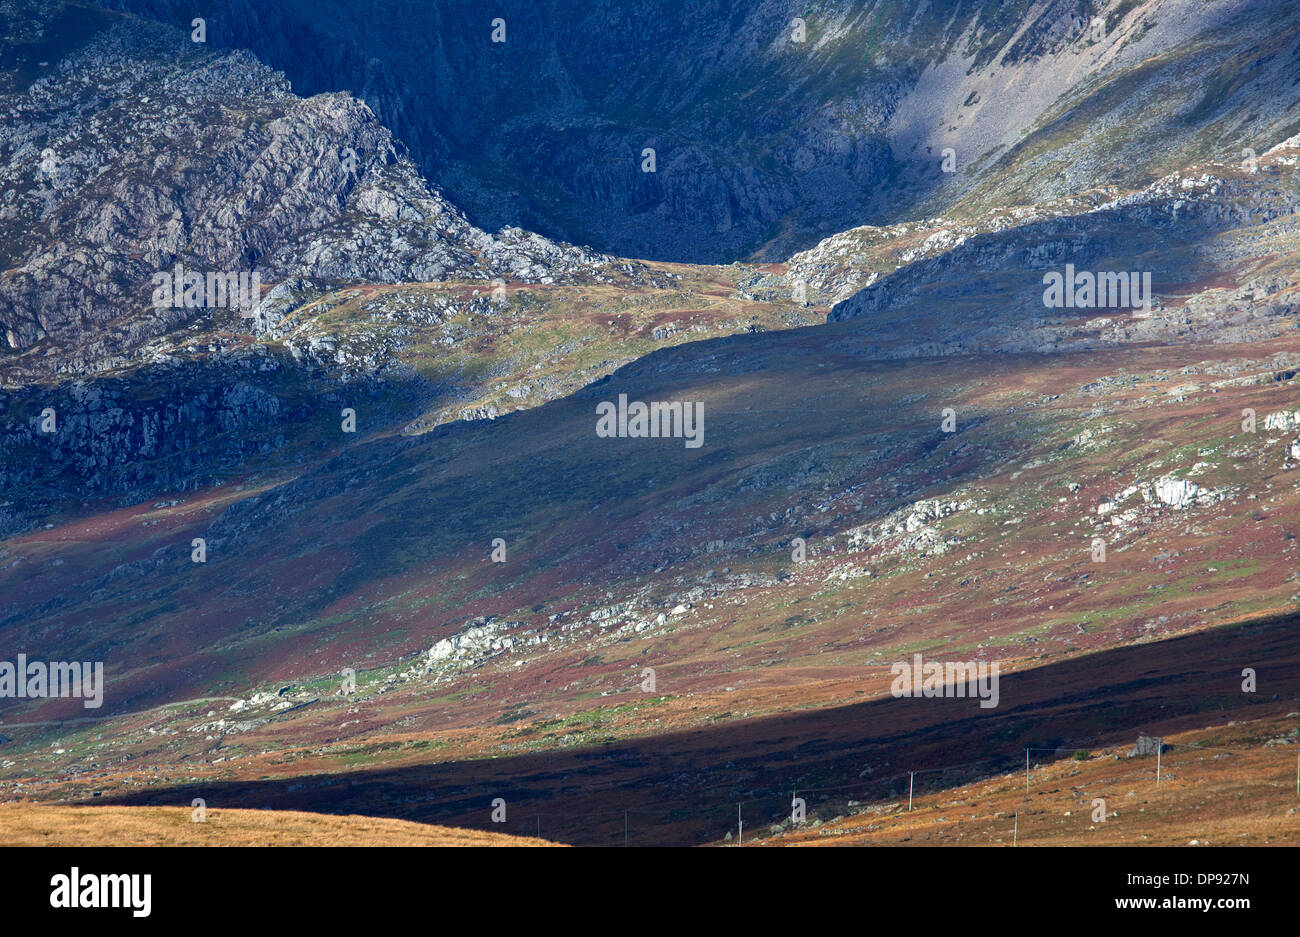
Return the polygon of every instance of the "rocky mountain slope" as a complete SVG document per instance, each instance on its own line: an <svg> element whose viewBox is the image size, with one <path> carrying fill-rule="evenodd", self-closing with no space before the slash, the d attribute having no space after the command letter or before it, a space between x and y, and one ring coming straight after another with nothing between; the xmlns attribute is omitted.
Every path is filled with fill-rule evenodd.
<svg viewBox="0 0 1300 937"><path fill-rule="evenodd" d="M807 322L792 302L740 307L730 301L729 272L653 269L507 227L492 235L473 226L425 180L367 106L342 93L295 97L286 80L242 51L217 53L170 27L70 3L11 4L5 9L0 101L10 118L0 132L0 263L0 340L1 531L21 529L89 498L124 495L136 499L218 483L233 473L282 475L319 454L322 434L333 434L345 406L361 411L361 436L501 413L570 391L646 351L694 337ZM203 296L200 302L156 301L157 279L180 269L200 276L258 276L256 302L241 308ZM55 431L41 428L45 413L53 414Z"/></svg>
<svg viewBox="0 0 1300 937"><path fill-rule="evenodd" d="M83 330L56 294L44 335L10 351L5 429L6 529L81 530L93 543L144 508L137 532L111 550L54 547L39 533L13 539L5 574L24 580L24 595L5 606L9 625L74 637L84 619L150 623L134 637L166 647L202 626L185 666L165 652L138 656L121 702L238 687L248 679L210 673L208 660L279 674L290 645L345 618L350 633L327 641L329 667L361 640L367 654L409 654L480 618L544 644L573 608L592 607L636 632L669 626L694 593L671 568L680 561L736 571L814 529L801 490L856 548L882 542L871 525L906 535L902 553L949 550L936 525L975 509L969 485L995 476L1005 452L1032 451L1040 437L1021 437L1023 419L986 404L953 435L933 433L944 399L959 400L970 386L923 392L901 371L868 399L891 416L868 431L786 418L816 401L831 415L863 407L855 388L821 383L829 355L883 376L887 361L997 353L1095 354L1157 344L1190 373L1287 375L1293 322L1296 141L1270 148L1252 165L1200 164L1133 191L1108 188L978 217L849 230L777 267L707 268L619 261L510 229L495 238L475 229L421 181L365 107L343 95L296 99L279 78L239 52L216 56L162 27L108 14L68 40L58 4L10 35L9 92L20 116L7 166L47 143L81 171L25 187L7 221L17 261L4 280L17 297L43 263L72 244L97 271L95 295L130 297L153 264L225 262L255 249L271 280L258 321L163 323L106 303L130 327L117 335L133 358L105 354L106 322ZM612 448L589 432L589 409L619 389L708 401L711 446L662 462L660 453ZM1154 310L1043 312L1040 267L1064 262L1153 269ZM70 134L110 133L96 107L173 109L169 129L209 155L184 158L156 137L127 135L112 146L124 183ZM1114 519L1128 516L1127 496L1200 504L1201 483L1166 473L1105 492ZM500 538L515 552L546 531L527 564L455 570ZM1071 454L1089 451L1077 421L1091 406L1053 413L1050 435ZM1085 383L1122 391L1149 368L1120 360ZM392 578L399 594L419 596L357 618L362 598ZM58 364L78 380L25 377L66 347L85 355ZM220 568L249 604L212 591L193 573ZM117 186L128 184L151 214L128 225ZM184 544L197 535L213 548L211 566L188 563ZM1244 363L1204 365L1194 356L1213 341ZM377 156L353 177L338 156L351 145ZM411 635L397 623L432 601L441 610ZM740 575L745 588L780 584L763 562ZM335 576L318 585L291 572L306 559ZM605 546L593 555L587 517L602 510ZM178 115L205 88L211 120ZM837 301L829 324L806 330L808 311ZM156 207L183 203L193 217L173 226ZM209 159L193 186L177 161ZM58 432L38 430L46 407L62 416ZM100 632L65 653L103 652ZM744 429L749 414L767 414L762 436ZM610 483L640 494L607 504ZM360 413L361 432L347 435L344 410ZM11 305L12 332L24 334L21 304ZM436 575L443 584L434 600L420 583ZM120 219L101 233L87 219ZM1028 398L1059 401L1068 387ZM741 333L722 343L685 341ZM447 526L423 524L431 509Z"/></svg>
<svg viewBox="0 0 1300 937"><path fill-rule="evenodd" d="M968 222L939 219L897 228L850 230L792 258L784 275L761 279L748 286L755 296L788 290L798 280L812 300L834 304L829 320L868 319L883 348L893 341L903 353L950 354L963 350L1054 351L1065 345L1077 348L1146 341L1247 341L1292 332L1296 325L1296 244L1300 229L1300 190L1296 187L1300 137L1293 137L1270 148L1249 164L1213 163L1190 166L1135 192L1098 191L1009 213L999 212ZM1151 279L1147 307L1133 312L1137 299L1108 307L1105 296L1076 309L1046 307L1045 276L1063 275L1067 264L1076 270L1131 273Z"/></svg>
<svg viewBox="0 0 1300 937"><path fill-rule="evenodd" d="M130 18L83 10L94 26L77 34L75 46L47 49L64 16L82 8L57 5L31 8L31 18L14 17L6 45L10 68L0 104L9 116L0 139L0 184L6 193L0 233L6 275L0 282L0 304L7 366L35 373L82 371L115 366L143 342L214 312L154 303L154 275L175 269L259 274L268 284L298 277L331 282L391 282L505 278L523 282L553 282L592 272L607 259L511 228L492 236L476 228L425 182L369 108L346 95L293 96L286 80L241 51L216 55L176 30ZM252 310L215 309L227 327L253 315Z"/></svg>
<svg viewBox="0 0 1300 937"><path fill-rule="evenodd" d="M6 645L52 660L102 660L108 681L103 709L90 716L76 698L4 700L0 787L6 797L176 798L198 783L282 808L320 803L467 826L486 776L510 778L567 809L594 785L673 802L675 837L716 841L704 788L723 783L728 795L785 790L767 745L807 781L842 789L895 762L898 738L918 736L931 762L958 740L973 760L1070 732L1114 738L1145 724L1247 709L1236 674L1258 664L1280 708L1294 664L1296 518L1300 516L1300 340L1295 329L1300 153L1286 93L1243 107L1260 83L1220 85L1195 114L1152 109L1150 127L1179 122L1178 153L1215 149L1228 120L1237 136L1275 131L1249 160L1197 157L1160 172L1134 153L1091 169L1079 150L988 145L985 175L954 184L952 211L868 226L858 205L851 226L780 263L714 266L619 258L508 227L488 235L426 182L368 106L335 88L304 99L248 53L210 50L166 26L59 2L4 5L0 85L14 119L3 128L0 423L0 632ZM1111 118L1094 106L1126 86L1133 100L1248 43L1246 16L1275 10L1261 0L1209 4L1185 16L1157 1L1108 7L1117 46L1070 53L1067 26L1089 6L938 4L915 11L910 49L934 52L923 26L966 55L972 81L1007 69L1025 134L1078 132L1081 147ZM923 652L1001 663L1023 675L994 719L979 723L931 709L889 709L888 662ZM256 316L225 307L154 307L152 277L176 265L265 274ZM1065 267L1151 274L1150 306L1047 308L1043 277ZM699 406L702 438L613 436L597 431L600 408L622 399ZM1043 98L1079 97L1070 121L1035 124L1046 105L1023 85L1070 54L1086 78L1044 84ZM926 88L928 64L894 55L894 38L873 47L887 73ZM558 203L590 205L592 231L608 203L538 178ZM522 97L492 184L512 188L509 139L530 125ZM1032 174L1067 155L1085 165L1059 186ZM752 116L761 129L784 92L768 75ZM888 713L889 734L865 738L857 705ZM567 842L606 833L589 815L568 823ZM858 75L861 49L847 43L840 78ZM928 110L900 88L896 119ZM828 93L814 82L788 94L790 106ZM1097 682L1125 703L1096 714ZM1018 175L1038 181L1014 197L997 187ZM625 13L597 6L582 23L610 23ZM816 183L827 193L854 190L832 173ZM717 741L738 727L745 755ZM487 113L501 88L477 82ZM333 791L354 768L370 783ZM1258 61L1285 59L1270 37ZM478 16L453 4L427 16ZM687 224L659 244L699 235ZM626 759L605 747L638 740ZM760 4L773 23L790 11Z"/></svg>
<svg viewBox="0 0 1300 937"><path fill-rule="evenodd" d="M467 0L427 5L294 0L269 5L248 0L112 0L114 5L184 27L203 16L210 44L250 49L309 93L350 89L410 145L417 163L481 224L491 228L511 223L627 256L684 261L779 260L845 228L1032 203L1108 184L1134 189L1194 162L1258 152L1300 130L1300 90L1293 79L1300 56L1300 14L1290 0L1011 0L994 4L973 0L819 0L813 3L655 0L644 4L504 2L489 10ZM655 149L655 172L643 172L644 149Z"/></svg>

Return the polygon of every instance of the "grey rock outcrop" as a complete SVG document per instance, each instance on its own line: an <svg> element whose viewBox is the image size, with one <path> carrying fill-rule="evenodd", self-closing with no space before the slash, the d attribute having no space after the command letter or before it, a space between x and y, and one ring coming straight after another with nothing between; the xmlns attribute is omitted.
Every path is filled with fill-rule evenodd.
<svg viewBox="0 0 1300 937"><path fill-rule="evenodd" d="M542 283L561 281L600 267L607 258L514 228L493 235L479 229L424 181L403 150L366 104L339 92L302 99L292 94L287 80L242 50L216 55L172 28L107 13L87 41L47 66L31 84L0 86L0 106L8 116L0 132L0 258L7 272L0 280L0 340L10 376L82 373L118 365L150 338L197 321L245 332L258 330L247 309L154 303L155 276L182 267L198 273L257 273L267 288L287 279L384 283L455 278ZM53 6L36 6L36 16L54 19Z"/></svg>

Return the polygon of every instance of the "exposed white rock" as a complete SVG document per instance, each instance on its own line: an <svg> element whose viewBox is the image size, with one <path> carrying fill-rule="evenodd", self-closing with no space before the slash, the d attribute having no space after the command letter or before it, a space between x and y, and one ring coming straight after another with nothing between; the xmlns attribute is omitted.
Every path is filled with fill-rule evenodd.
<svg viewBox="0 0 1300 937"><path fill-rule="evenodd" d="M1264 420L1263 427L1267 429L1286 431L1293 429L1300 429L1300 411L1278 411L1267 415Z"/></svg>
<svg viewBox="0 0 1300 937"><path fill-rule="evenodd" d="M956 500L926 499L894 512L877 524L857 528L849 532L849 544L854 547L869 547L889 538L898 537L898 541L889 552L934 555L945 553L960 540L954 536L944 537L935 526L936 522L951 515L976 508L978 504L972 499Z"/></svg>
<svg viewBox="0 0 1300 937"><path fill-rule="evenodd" d="M428 651L427 660L430 667L438 663L463 660L474 660L508 651L513 647L515 642L513 637L503 637L498 634L509 627L510 623L497 623L490 619L478 619L459 633L440 640Z"/></svg>
<svg viewBox="0 0 1300 937"><path fill-rule="evenodd" d="M1144 500L1150 502L1157 501L1178 509L1184 509L1194 505L1205 505L1223 501L1228 494L1222 490L1204 488L1189 480L1171 475L1167 475L1155 480L1150 486L1144 487L1142 492Z"/></svg>

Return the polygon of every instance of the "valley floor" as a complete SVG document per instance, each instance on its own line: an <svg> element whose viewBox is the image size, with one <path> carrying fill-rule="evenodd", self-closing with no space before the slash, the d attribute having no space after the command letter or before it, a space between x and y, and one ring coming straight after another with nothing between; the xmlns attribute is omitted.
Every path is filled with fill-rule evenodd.
<svg viewBox="0 0 1300 937"><path fill-rule="evenodd" d="M1296 788L1300 731L1300 616L1252 620L1129 647L1089 652L1002 673L1000 707L982 710L975 699L890 698L882 685L852 703L827 703L865 685L847 674L781 692L787 712L743 718L746 707L759 708L763 690L738 688L669 704L712 711L725 705L742 718L571 747L504 753L477 731L414 738L388 720L370 734L374 742L342 765L319 748L295 747L285 738L275 751L232 764L199 765L185 749L151 753L149 763L128 761L96 776L26 777L17 786L26 804L0 811L4 842L42 841L42 826L63 842L95 842L147 807L131 834L155 842L189 842L218 828L190 829L190 803L200 797L235 842L401 842L403 837L452 835L425 824L459 828L467 835L505 833L583 845L702 845L735 842L737 813L743 815L745 844L1033 844L1287 844L1300 840L1300 796ZM1155 757L1125 757L1141 733L1166 739L1158 788ZM107 804L41 815L32 802ZM1242 692L1242 663L1259 666L1259 692ZM806 800L807 820L797 827L789 822L793 795ZM492 801L499 796L509 804L509 823L492 822ZM612 731L636 731L634 709ZM301 739L311 723L299 718L290 733ZM1105 800L1106 820L1093 820L1097 797ZM914 773L914 810L905 810ZM1025 750L1029 752L1029 792L1025 788Z"/></svg>

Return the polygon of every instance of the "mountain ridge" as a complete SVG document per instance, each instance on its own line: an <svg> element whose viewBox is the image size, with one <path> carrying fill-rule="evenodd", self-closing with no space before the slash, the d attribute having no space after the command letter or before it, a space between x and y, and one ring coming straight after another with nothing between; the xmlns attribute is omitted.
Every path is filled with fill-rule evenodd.
<svg viewBox="0 0 1300 937"><path fill-rule="evenodd" d="M199 5L179 0L118 0L113 5L188 27L192 17L207 17L209 42L250 48L309 91L352 89L407 141L421 166L485 227L516 224L613 253L674 262L778 261L828 235L863 223L888 224L1018 203L1030 179L1038 198L1067 196L1104 184L1136 189L1189 162L1240 156L1300 132L1300 93L1291 77L1300 58L1300 23L1293 5L1279 0L1231 0L1195 6L1178 0L1019 0L992 6L967 0L913 4L895 0L813 3L657 2L638 6L504 3L491 13L460 2L429 8L283 3L271 8L241 0ZM640 171L645 147L656 148L656 172ZM505 43L492 42L495 17L506 21ZM954 173L942 172L946 148L953 149ZM312 46L334 50L328 59L304 53ZM804 42L794 41L796 17L804 22Z"/></svg>

